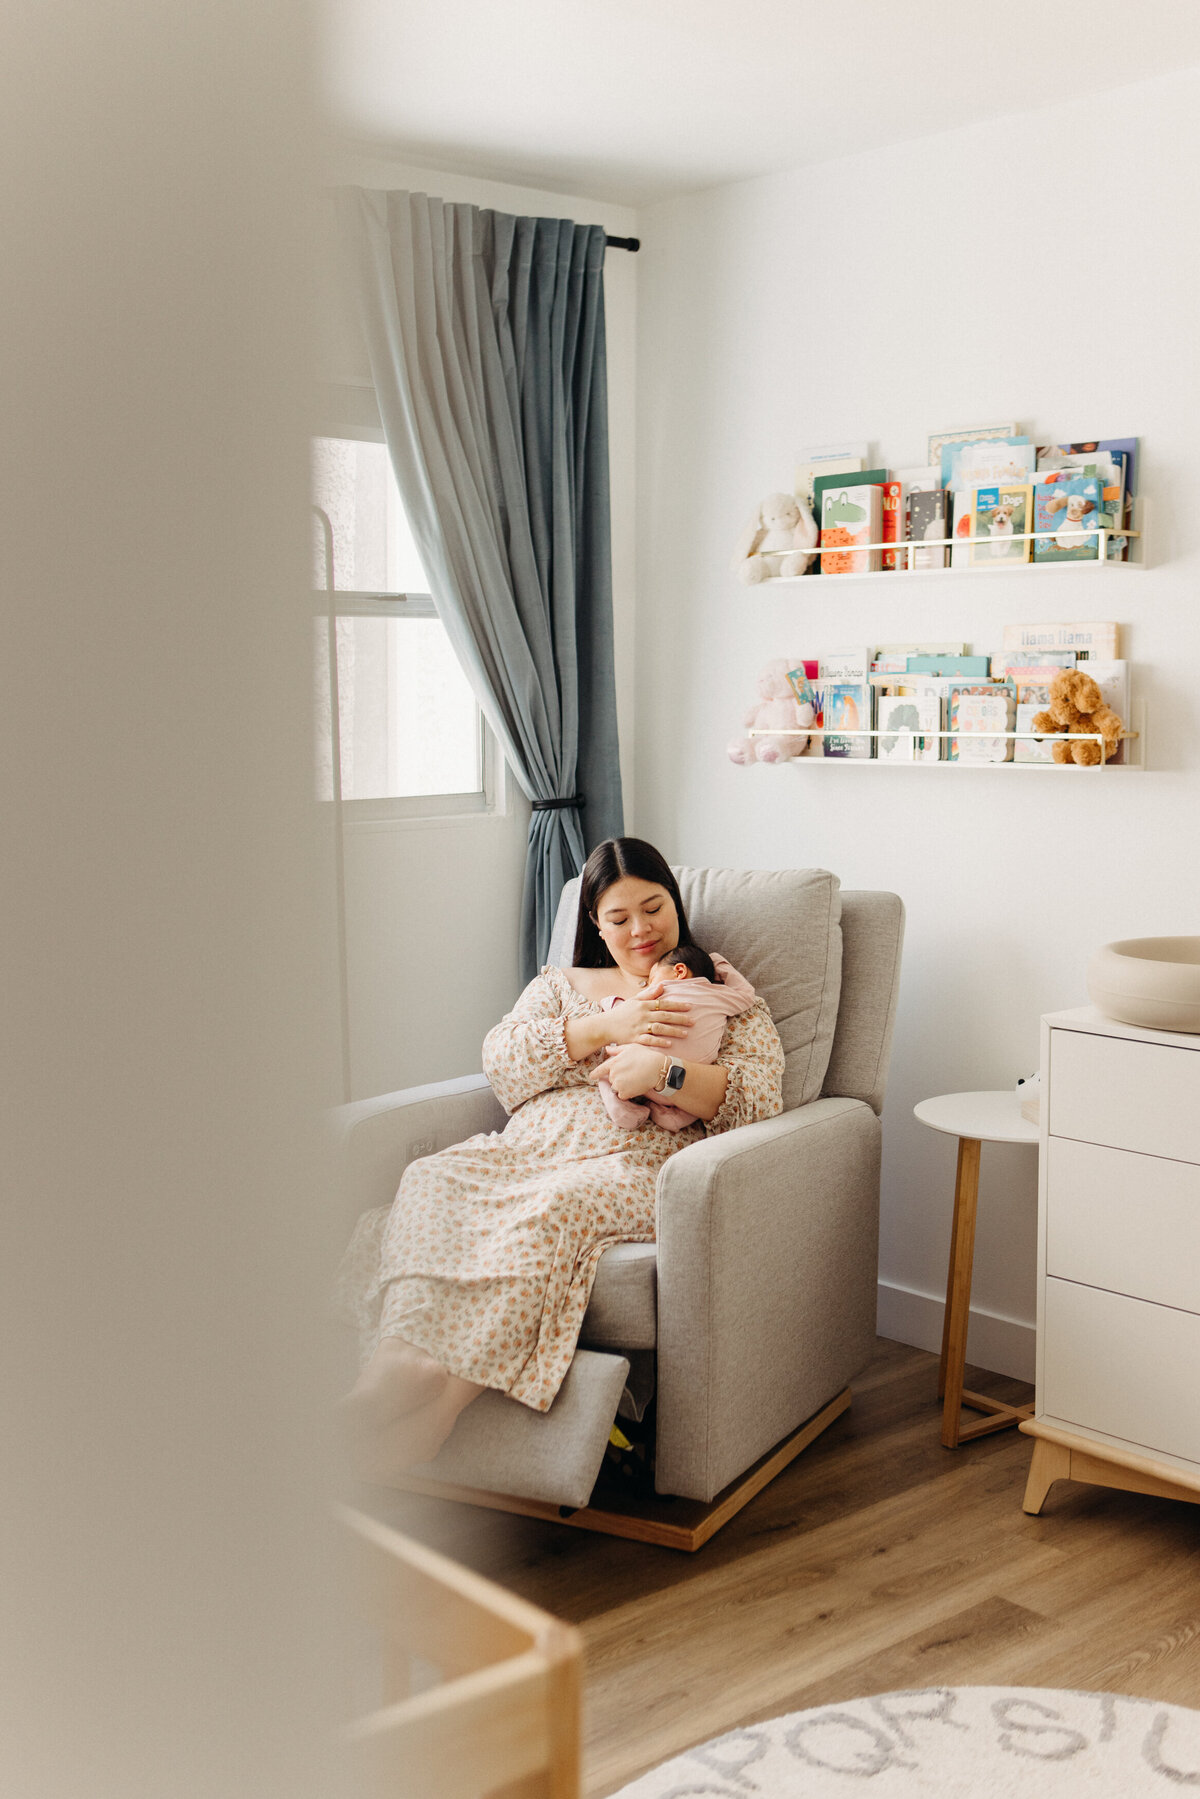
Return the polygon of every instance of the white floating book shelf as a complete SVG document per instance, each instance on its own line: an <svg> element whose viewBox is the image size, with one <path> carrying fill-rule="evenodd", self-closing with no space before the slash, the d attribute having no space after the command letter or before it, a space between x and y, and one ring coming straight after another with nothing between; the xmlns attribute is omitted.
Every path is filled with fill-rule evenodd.
<svg viewBox="0 0 1200 1799"><path fill-rule="evenodd" d="M1003 559L929 567L916 567L915 556L923 550L964 548L976 543L987 548L997 541L991 537L949 537L856 545L852 551L842 547L824 550L826 555L860 553L873 550L890 551L906 556L907 567L860 572L772 576L760 586L840 583L849 581L939 578L955 575L985 575L1009 574L1058 575L1080 568L1101 573L1142 570L1146 567L1144 501L1134 500L1135 529L1117 532L1095 529L1082 534L1098 538L1098 557L1079 561L1020 562ZM1109 560L1108 547L1110 538L1129 540L1132 560ZM1044 531L1016 533L1002 541L1008 543L1047 536ZM815 557L823 554L818 546L810 553Z"/></svg>
<svg viewBox="0 0 1200 1799"><path fill-rule="evenodd" d="M998 769L1019 772L1089 774L1109 769L1110 765L1103 761L1082 769L1074 763L998 761L967 758L952 760L926 760L918 758L917 745L930 739L968 738L973 735L960 727L953 731L909 731L898 729L830 729L828 735L840 738L860 737L870 739L885 737L909 741L910 756L887 757L827 757L818 752L790 759L788 766L798 765L831 767L916 768L931 770L971 770ZM1144 702L1131 701L1129 727L1124 740L1124 759L1110 768L1113 773L1140 771L1146 768ZM1053 742L1055 734L990 730L976 734L985 739L1003 738L1015 741ZM749 730L748 736L804 736L820 741L826 733L819 728L809 729ZM1071 733L1075 736L1103 744L1100 733Z"/></svg>

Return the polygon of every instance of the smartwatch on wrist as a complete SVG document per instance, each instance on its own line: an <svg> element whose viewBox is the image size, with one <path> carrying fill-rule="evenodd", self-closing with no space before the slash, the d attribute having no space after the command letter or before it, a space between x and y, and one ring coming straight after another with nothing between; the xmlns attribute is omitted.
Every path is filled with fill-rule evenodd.
<svg viewBox="0 0 1200 1799"><path fill-rule="evenodd" d="M677 1093L682 1087L686 1078L686 1069L682 1062L668 1057L664 1064L663 1074L655 1092Z"/></svg>

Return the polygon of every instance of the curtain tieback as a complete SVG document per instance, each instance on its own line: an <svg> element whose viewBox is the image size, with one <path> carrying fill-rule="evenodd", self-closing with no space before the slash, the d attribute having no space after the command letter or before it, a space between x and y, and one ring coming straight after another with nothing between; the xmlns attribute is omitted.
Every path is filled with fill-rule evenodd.
<svg viewBox="0 0 1200 1799"><path fill-rule="evenodd" d="M585 803L585 797L581 794L576 794L568 798L544 799L536 799L531 802L532 811L541 811L561 809L581 809Z"/></svg>

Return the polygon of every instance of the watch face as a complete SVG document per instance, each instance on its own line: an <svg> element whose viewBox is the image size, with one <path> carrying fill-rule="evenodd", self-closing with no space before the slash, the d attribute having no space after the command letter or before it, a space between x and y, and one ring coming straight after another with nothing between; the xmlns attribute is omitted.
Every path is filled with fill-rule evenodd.
<svg viewBox="0 0 1200 1799"><path fill-rule="evenodd" d="M668 1071L666 1079L666 1086L669 1090L678 1091L682 1086L686 1077L686 1071L680 1063L672 1063Z"/></svg>

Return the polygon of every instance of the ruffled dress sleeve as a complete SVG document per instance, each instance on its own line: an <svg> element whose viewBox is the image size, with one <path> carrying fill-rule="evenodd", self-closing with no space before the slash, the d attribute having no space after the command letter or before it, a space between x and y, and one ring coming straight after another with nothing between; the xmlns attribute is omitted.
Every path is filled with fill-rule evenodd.
<svg viewBox="0 0 1200 1799"><path fill-rule="evenodd" d="M729 1020L716 1059L729 1073L725 1097L720 1109L706 1127L708 1135L719 1134L739 1126L775 1116L782 1111L783 1048L765 1000L759 999L747 1010Z"/></svg>
<svg viewBox="0 0 1200 1799"><path fill-rule="evenodd" d="M569 1013L567 1002L574 991L559 971L545 968L525 989L510 1012L486 1036L482 1050L483 1070L502 1105L511 1114L535 1095L557 1088L586 1084L586 1074L595 1059L572 1063L565 1044L565 1027Z"/></svg>

